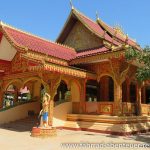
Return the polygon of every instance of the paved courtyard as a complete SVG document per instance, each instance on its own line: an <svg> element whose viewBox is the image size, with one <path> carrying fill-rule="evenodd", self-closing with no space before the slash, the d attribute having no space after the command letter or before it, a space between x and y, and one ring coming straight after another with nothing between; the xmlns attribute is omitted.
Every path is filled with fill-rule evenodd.
<svg viewBox="0 0 150 150"><path fill-rule="evenodd" d="M150 144L150 133L145 134L141 134L134 136L127 137L119 136L115 136L104 134L95 133L82 131L78 131L60 130L56 131L58 132L56 137L44 138L43 139L30 137L30 132L28 131L15 131L7 129L2 129L1 127L0 132L0 149L3 150L70 150L79 149L83 150L87 150L92 149L92 150L97 149L110 149L110 147L101 148L103 147L98 147L97 143L101 144L120 143L125 144L123 143L132 144L135 143L140 144ZM150 149L150 147L148 148L133 148L131 144L130 146L132 148L113 148L116 149ZM62 147L62 143L78 143L78 145L63 145ZM90 145L88 144L93 144L91 143L95 143L95 145Z"/></svg>

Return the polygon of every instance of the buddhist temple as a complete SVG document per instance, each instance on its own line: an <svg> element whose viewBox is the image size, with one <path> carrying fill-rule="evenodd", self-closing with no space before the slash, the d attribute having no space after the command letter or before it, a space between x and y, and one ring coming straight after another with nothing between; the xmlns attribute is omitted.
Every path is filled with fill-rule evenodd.
<svg viewBox="0 0 150 150"><path fill-rule="evenodd" d="M50 41L13 27L2 22L0 24L0 119L0 124L24 118L31 114L39 114L41 107L41 101L44 90L52 97L49 103L48 124L54 127L75 130L84 130L96 132L109 133L122 135L150 130L150 82L146 81L141 85L138 84L135 75L138 65L136 61L128 62L125 58L125 52L129 47L133 47L138 51L142 51L142 49L138 43L125 34L119 26L112 27L105 23L98 16L95 22L80 12L76 9L72 7L71 11L65 24L55 42Z"/></svg>

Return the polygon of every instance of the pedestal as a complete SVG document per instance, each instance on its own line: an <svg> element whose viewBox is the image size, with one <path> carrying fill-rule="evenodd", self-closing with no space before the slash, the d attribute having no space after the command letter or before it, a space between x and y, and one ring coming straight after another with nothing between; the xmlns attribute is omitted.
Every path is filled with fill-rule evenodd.
<svg viewBox="0 0 150 150"><path fill-rule="evenodd" d="M56 136L57 135L56 130L56 128L52 127L33 127L31 132L31 136L34 137L45 137Z"/></svg>

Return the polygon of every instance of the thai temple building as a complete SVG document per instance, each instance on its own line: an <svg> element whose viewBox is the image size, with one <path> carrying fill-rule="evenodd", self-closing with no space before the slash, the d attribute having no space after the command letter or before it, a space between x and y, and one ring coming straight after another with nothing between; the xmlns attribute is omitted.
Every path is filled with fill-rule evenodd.
<svg viewBox="0 0 150 150"><path fill-rule="evenodd" d="M42 107L41 101L44 90L50 95L51 99L49 103L48 120L48 124L54 127L75 130L84 130L98 132L117 134L122 135L135 133L141 131L148 131L150 127L150 82L146 81L141 85L138 84L135 75L138 65L136 61L128 62L125 58L125 53L128 48L132 47L138 51L142 51L141 47L118 27L112 27L103 22L98 16L95 22L74 8L72 8L68 18L63 28L56 41L52 42L31 34L15 28L2 22L0 24L0 124L6 123L27 117L28 115L35 114L39 114Z"/></svg>

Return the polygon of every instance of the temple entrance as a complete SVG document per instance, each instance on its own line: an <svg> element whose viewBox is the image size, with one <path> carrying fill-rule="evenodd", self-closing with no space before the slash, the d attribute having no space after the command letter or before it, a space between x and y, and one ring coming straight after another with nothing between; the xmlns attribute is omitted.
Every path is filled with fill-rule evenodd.
<svg viewBox="0 0 150 150"><path fill-rule="evenodd" d="M99 93L100 90L99 89L100 87L97 81L95 80L88 80L86 84L86 101L92 102L90 101L95 101L95 102L100 100L100 91Z"/></svg>
<svg viewBox="0 0 150 150"><path fill-rule="evenodd" d="M130 102L132 103L136 103L136 83L132 82L130 84Z"/></svg>
<svg viewBox="0 0 150 150"><path fill-rule="evenodd" d="M60 101L58 102L68 101L70 98L70 90L68 90L67 85L65 82L65 81L62 80L60 83L60 84L57 90L57 93L54 98L54 101L56 102Z"/></svg>

